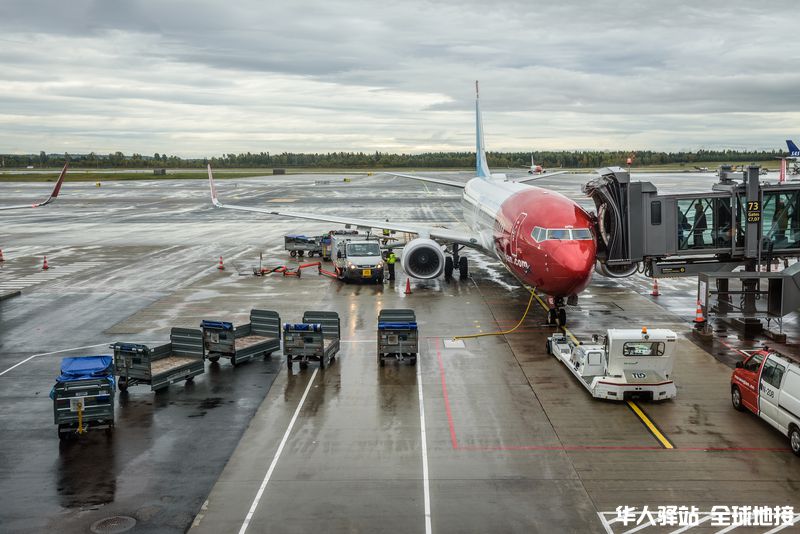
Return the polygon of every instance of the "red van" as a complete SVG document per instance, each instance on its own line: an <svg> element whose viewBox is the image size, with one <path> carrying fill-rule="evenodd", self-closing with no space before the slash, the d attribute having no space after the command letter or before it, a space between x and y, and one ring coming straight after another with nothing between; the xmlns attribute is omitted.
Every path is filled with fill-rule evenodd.
<svg viewBox="0 0 800 534"><path fill-rule="evenodd" d="M742 362L738 362L731 378L731 396L733 407L741 411L747 409L766 421L789 438L791 449L796 455L800 455L800 365L784 356L772 351L760 350L751 354Z"/></svg>

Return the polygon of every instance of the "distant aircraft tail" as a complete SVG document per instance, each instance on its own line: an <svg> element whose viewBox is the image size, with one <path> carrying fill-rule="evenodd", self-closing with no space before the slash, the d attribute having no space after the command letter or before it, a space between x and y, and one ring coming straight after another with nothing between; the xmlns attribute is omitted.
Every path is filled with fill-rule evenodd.
<svg viewBox="0 0 800 534"><path fill-rule="evenodd" d="M795 143L791 140L786 140L787 146L790 154L789 155L793 157L800 157L800 150Z"/></svg>
<svg viewBox="0 0 800 534"><path fill-rule="evenodd" d="M476 176L487 180L491 179L491 173L490 173L486 156L482 122L482 117L480 109L478 81L476 81Z"/></svg>
<svg viewBox="0 0 800 534"><path fill-rule="evenodd" d="M532 152L531 154L531 169L533 169L537 166L536 165L534 161L534 156Z"/></svg>

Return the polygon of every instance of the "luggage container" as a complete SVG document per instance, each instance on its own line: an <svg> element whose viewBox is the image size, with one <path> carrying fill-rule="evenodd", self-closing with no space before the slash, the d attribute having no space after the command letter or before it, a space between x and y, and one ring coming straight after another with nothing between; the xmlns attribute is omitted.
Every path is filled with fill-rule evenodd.
<svg viewBox="0 0 800 534"><path fill-rule="evenodd" d="M287 366L290 370L295 362L299 362L301 369L305 369L310 361L317 361L322 369L335 359L340 346L340 321L338 313L322 311L306 311L303 316L302 323L284 323L283 328L283 351L286 357Z"/></svg>
<svg viewBox="0 0 800 534"><path fill-rule="evenodd" d="M406 360L412 365L416 364L418 352L419 352L418 343L419 338L415 312L410 309L384 309L379 312L377 338L377 358L379 365L383 368L387 359L394 359L400 361Z"/></svg>
<svg viewBox="0 0 800 534"><path fill-rule="evenodd" d="M310 236L290 234L285 236L285 250L289 251L291 257L304 256L306 253L310 258L315 254L322 256L323 251L321 241L323 236Z"/></svg>
<svg viewBox="0 0 800 534"><path fill-rule="evenodd" d="M99 356L69 357L61 360L61 372L49 395L53 401L54 422L58 427L59 439L67 439L94 429L103 429L108 436L112 433L114 426L114 376L113 359L110 355Z"/></svg>
<svg viewBox="0 0 800 534"><path fill-rule="evenodd" d="M118 342L111 346L114 350L114 364L118 380L118 386L121 391L126 391L128 387L140 384L150 384L153 392L180 381L190 381L196 376L205 372L203 349L202 334L200 329L171 328L170 343L152 347L147 345Z"/></svg>
<svg viewBox="0 0 800 534"><path fill-rule="evenodd" d="M220 357L229 358L233 366L237 365L260 355L267 357L273 352L280 349L280 317L275 311L253 309L250 313L250 323L234 327L231 322L211 321L205 320L201 322L204 354L211 362L217 362Z"/></svg>

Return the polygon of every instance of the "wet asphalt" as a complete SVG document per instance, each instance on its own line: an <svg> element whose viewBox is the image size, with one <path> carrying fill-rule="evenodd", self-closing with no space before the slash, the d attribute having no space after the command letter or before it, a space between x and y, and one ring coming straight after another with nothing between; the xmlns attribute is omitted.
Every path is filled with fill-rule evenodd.
<svg viewBox="0 0 800 534"><path fill-rule="evenodd" d="M601 519L621 505L645 505L792 504L799 508L800 468L781 437L759 420L730 410L727 392L730 370L741 349L755 345L734 335L706 344L691 337L695 279L662 280L660 297L650 297L650 281L638 276L621 281L596 277L577 308L570 309L570 327L581 340L608 327L649 325L672 328L681 334L676 376L678 399L644 408L677 449L666 451L625 405L594 401L569 373L542 350L551 329L536 306L515 335L468 340L463 348L447 349L443 342L456 335L510 328L521 318L528 298L497 262L469 253L472 275L470 281L414 283L412 296L403 294L404 275L392 286L342 285L314 274L298 279L252 277L252 267L292 263L283 250L284 233L322 233L329 227L301 221L279 221L210 208L205 180L65 184L60 201L43 211L0 214L0 241L6 260L0 272L0 287L23 293L0 304L0 530L12 532L87 532L95 521L121 514L137 519L136 532L184 532L194 523L196 532L232 532L240 527L307 387L309 391L248 532L424 532L422 450L428 454L433 532L535 531L607 532ZM323 373L287 368L279 355L233 368L225 361L210 365L191 385L177 384L157 394L140 385L117 397L115 435L91 434L69 443L59 443L48 396L62 356L108 353L107 344L117 341L166 342L171 326L196 327L203 318L244 323L252 307L278 310L283 320L297 321L306 309L336 310L342 318L343 346L337 362ZM223 201L380 218L390 210L392 219L453 226L460 213L458 192L384 177L358 177L346 184L340 175L227 180L218 184ZM416 310L424 337L418 367L374 364L374 323L381 307L410 307ZM0 198L15 203L40 195L39 185L0 184ZM580 178L556 177L539 183L579 198ZM663 178L664 190L687 188L685 176ZM714 179L694 175L688 189L702 191ZM420 411L426 415L427 446L421 442ZM787 324L791 348L800 336L792 321ZM52 267L45 274L39 269L44 254ZM221 254L227 269L215 269Z"/></svg>

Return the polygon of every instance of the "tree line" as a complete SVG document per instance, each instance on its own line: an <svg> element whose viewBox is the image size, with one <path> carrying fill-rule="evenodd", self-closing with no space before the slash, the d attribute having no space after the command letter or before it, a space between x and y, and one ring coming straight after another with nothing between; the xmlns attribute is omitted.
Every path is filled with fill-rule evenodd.
<svg viewBox="0 0 800 534"><path fill-rule="evenodd" d="M5 167L44 167L61 165L65 160L78 167L118 168L200 168L210 163L217 168L293 168L470 168L475 166L475 152L435 152L416 154L401 154L378 152L279 153L274 155L268 152L229 154L207 158L184 158L159 152L149 156L136 153L129 155L119 152L108 154L53 154L42 151L38 154L23 155L13 154L0 155L0 166ZM775 150L769 151L700 150L695 152L618 151L550 151L520 152L487 152L490 167L498 169L530 166L531 154L537 164L547 168L592 168L613 165L624 165L629 157L634 157L634 166L673 164L697 165L706 162L729 162L733 163L770 160L782 156L783 152Z"/></svg>

